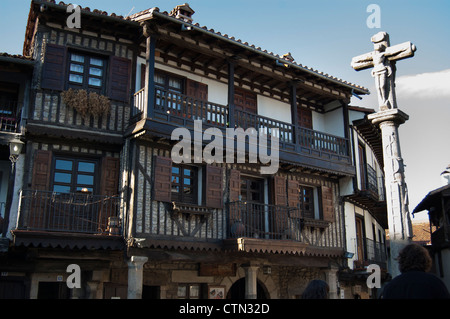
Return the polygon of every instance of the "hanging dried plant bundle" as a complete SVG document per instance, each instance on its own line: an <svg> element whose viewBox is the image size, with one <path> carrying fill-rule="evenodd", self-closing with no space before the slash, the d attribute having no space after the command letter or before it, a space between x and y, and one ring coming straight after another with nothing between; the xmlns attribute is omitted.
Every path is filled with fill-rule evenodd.
<svg viewBox="0 0 450 319"><path fill-rule="evenodd" d="M61 96L64 103L68 106L73 108L85 119L90 116L108 115L110 111L110 101L106 96L100 95L94 92L88 92L84 89L78 90L74 90L71 88L66 91L62 91Z"/></svg>

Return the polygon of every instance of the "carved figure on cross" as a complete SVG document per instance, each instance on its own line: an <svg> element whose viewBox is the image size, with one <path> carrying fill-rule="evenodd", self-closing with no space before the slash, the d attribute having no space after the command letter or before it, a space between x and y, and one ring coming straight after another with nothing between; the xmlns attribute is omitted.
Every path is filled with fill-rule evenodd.
<svg viewBox="0 0 450 319"><path fill-rule="evenodd" d="M372 36L371 40L374 45L374 51L372 52L357 56L352 59L351 66L358 71L373 67L372 75L375 79L375 83L378 99L380 111L397 108L395 92L395 77L396 67L395 63L400 60L414 56L416 49L415 45L410 42L407 42L393 46L390 46L389 35L385 32L380 32Z"/></svg>

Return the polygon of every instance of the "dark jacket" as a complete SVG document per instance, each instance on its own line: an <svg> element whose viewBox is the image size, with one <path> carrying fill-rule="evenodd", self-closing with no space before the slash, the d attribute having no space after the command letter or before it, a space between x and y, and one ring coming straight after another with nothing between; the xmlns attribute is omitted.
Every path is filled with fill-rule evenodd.
<svg viewBox="0 0 450 319"><path fill-rule="evenodd" d="M385 299L449 299L450 295L448 290L443 282L437 277L429 273L421 271L408 271L396 277L384 287L382 298Z"/></svg>

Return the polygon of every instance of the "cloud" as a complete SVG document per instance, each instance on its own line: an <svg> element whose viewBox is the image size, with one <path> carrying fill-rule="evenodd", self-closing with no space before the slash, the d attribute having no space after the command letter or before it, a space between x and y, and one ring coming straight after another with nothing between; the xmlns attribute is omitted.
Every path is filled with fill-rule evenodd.
<svg viewBox="0 0 450 319"><path fill-rule="evenodd" d="M450 98L450 69L435 72L425 73L407 76L402 76L396 79L396 87L397 95L419 98Z"/></svg>

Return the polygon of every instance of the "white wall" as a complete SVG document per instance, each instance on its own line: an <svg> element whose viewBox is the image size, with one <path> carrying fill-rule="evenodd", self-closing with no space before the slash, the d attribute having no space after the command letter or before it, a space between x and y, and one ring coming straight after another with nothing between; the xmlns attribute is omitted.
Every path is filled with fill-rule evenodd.
<svg viewBox="0 0 450 319"><path fill-rule="evenodd" d="M364 224L363 223L365 238L373 240L384 243L384 238L385 232L383 228L370 213L370 212L349 202L345 202L344 207L345 225L347 246L346 250L354 254L353 258L348 259L348 264L349 268L353 269L353 261L357 260L356 239L356 216L363 218ZM375 224L375 234L373 234L372 225ZM379 229L381 232L381 237L380 239L378 233Z"/></svg>
<svg viewBox="0 0 450 319"><path fill-rule="evenodd" d="M187 77L195 81L208 85L208 101L219 104L224 105L228 105L228 88L227 84L212 80L209 78L190 73L186 71L171 67L161 63L155 62L155 68L161 70L165 71L182 76ZM141 77L141 63L145 64L145 59L138 57L137 63L136 78L136 92L141 85L140 81Z"/></svg>
<svg viewBox="0 0 450 319"><path fill-rule="evenodd" d="M443 267L443 277L439 278L444 282L447 287L447 288L450 292L450 249L443 249L441 252L442 263ZM437 255L435 257L435 264L439 266L439 263ZM440 275L439 267L437 266L436 265L437 270L437 274Z"/></svg>
<svg viewBox="0 0 450 319"><path fill-rule="evenodd" d="M290 104L286 103L261 95L257 95L257 107L258 115L264 116L275 120L282 121L288 123L292 123L291 109Z"/></svg>

